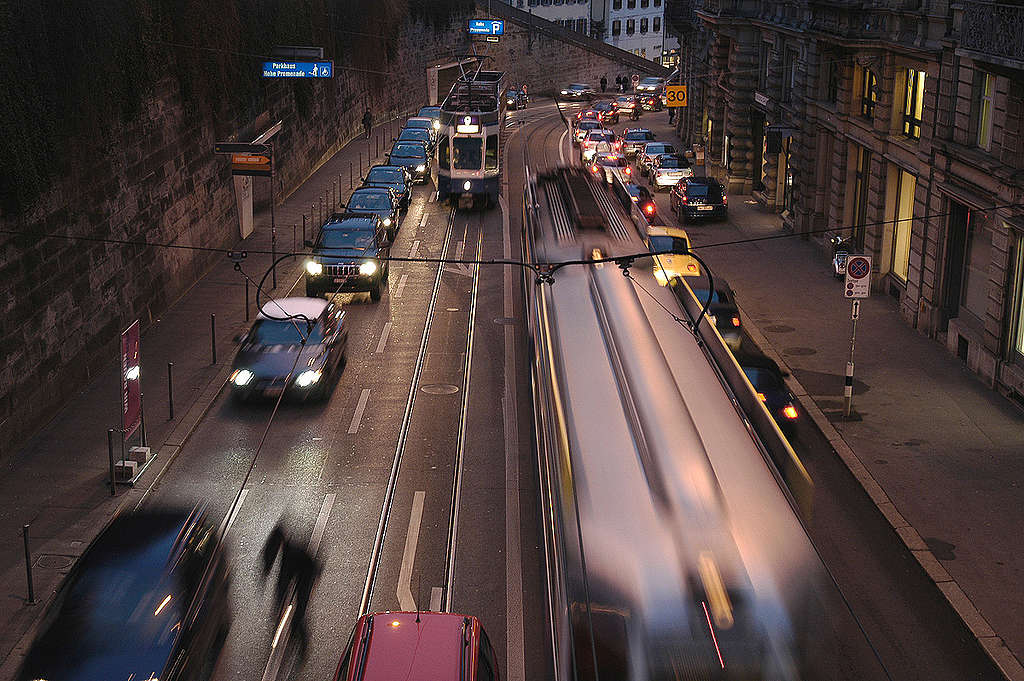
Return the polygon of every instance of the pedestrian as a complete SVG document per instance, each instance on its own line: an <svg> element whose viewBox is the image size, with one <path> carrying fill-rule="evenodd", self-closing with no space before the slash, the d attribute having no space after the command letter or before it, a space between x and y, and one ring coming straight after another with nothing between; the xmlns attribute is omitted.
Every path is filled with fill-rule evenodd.
<svg viewBox="0 0 1024 681"><path fill-rule="evenodd" d="M620 91L624 93L626 90L626 86L628 82L627 78L624 74L621 78L621 80Z"/></svg>
<svg viewBox="0 0 1024 681"><path fill-rule="evenodd" d="M371 111L367 108L363 116L362 121L363 126L366 134L366 138L369 139L371 134L373 119Z"/></svg>
<svg viewBox="0 0 1024 681"><path fill-rule="evenodd" d="M289 540L283 528L283 524L280 520L270 534L264 546L262 554L262 572L264 581L280 555L280 566L275 590L276 624L285 615L289 588L294 587L291 633L297 637L299 642L299 656L304 659L308 643L308 635L305 619L305 615L312 589L320 572L319 562L303 547Z"/></svg>
<svg viewBox="0 0 1024 681"><path fill-rule="evenodd" d="M669 122L671 125L674 121L675 115L675 111L676 111L675 107L668 107L668 116Z"/></svg>
<svg viewBox="0 0 1024 681"><path fill-rule="evenodd" d="M601 92L605 94L607 86L608 81L607 80L606 75L602 75L600 82Z"/></svg>

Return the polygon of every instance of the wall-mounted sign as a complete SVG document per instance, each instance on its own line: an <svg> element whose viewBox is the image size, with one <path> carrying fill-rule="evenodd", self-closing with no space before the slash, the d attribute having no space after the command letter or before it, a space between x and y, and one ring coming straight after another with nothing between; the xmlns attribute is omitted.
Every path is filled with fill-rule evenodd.
<svg viewBox="0 0 1024 681"><path fill-rule="evenodd" d="M471 19L469 22L468 33L471 35L479 35L496 36L504 34L504 20L482 19Z"/></svg>
<svg viewBox="0 0 1024 681"><path fill-rule="evenodd" d="M262 69L262 77L267 78L331 78L333 74L333 61L309 62L283 61L273 61L271 62L263 62Z"/></svg>
<svg viewBox="0 0 1024 681"><path fill-rule="evenodd" d="M768 107L770 101L768 96L764 94L759 92L755 92L754 96L754 100L757 105L764 107Z"/></svg>
<svg viewBox="0 0 1024 681"><path fill-rule="evenodd" d="M666 97L667 107L687 107L687 85L668 85L666 88Z"/></svg>

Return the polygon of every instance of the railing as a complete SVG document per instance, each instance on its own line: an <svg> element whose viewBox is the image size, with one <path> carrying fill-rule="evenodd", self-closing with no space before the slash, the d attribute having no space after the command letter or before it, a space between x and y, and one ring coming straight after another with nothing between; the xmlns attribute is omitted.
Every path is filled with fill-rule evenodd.
<svg viewBox="0 0 1024 681"><path fill-rule="evenodd" d="M1024 62L1024 6L974 1L968 0L954 5L954 26L959 28L959 47L993 56Z"/></svg>

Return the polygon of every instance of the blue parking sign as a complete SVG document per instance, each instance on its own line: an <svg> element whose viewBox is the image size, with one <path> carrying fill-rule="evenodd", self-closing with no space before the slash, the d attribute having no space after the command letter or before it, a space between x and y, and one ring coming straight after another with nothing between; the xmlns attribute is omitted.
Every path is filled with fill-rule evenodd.
<svg viewBox="0 0 1024 681"><path fill-rule="evenodd" d="M470 35L479 35L494 36L503 35L504 31L504 20L482 19L471 19L469 22L469 29L468 31Z"/></svg>

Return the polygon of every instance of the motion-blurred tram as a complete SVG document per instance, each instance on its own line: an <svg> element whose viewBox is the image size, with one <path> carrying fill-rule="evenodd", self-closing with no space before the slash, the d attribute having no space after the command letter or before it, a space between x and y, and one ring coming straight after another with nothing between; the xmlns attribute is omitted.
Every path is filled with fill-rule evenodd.
<svg viewBox="0 0 1024 681"><path fill-rule="evenodd" d="M809 679L807 647L817 563L813 548L762 446L695 337L678 323L685 316L669 288L656 284L652 269L635 262L626 278L617 262L567 266L525 281L533 360L534 417L542 496L552 643L556 681L649 681L655 679ZM563 168L537 175L528 169L524 205L524 252L526 262L549 263L619 257L645 252L635 207L624 208L606 188L581 169Z"/></svg>
<svg viewBox="0 0 1024 681"><path fill-rule="evenodd" d="M505 115L504 80L504 72L482 70L484 57L477 57L474 70L466 68L463 57L459 61L462 72L453 85L441 108L441 129L437 148L438 168L438 200L470 198L476 203L480 199L489 207L497 202L501 180L500 135Z"/></svg>

